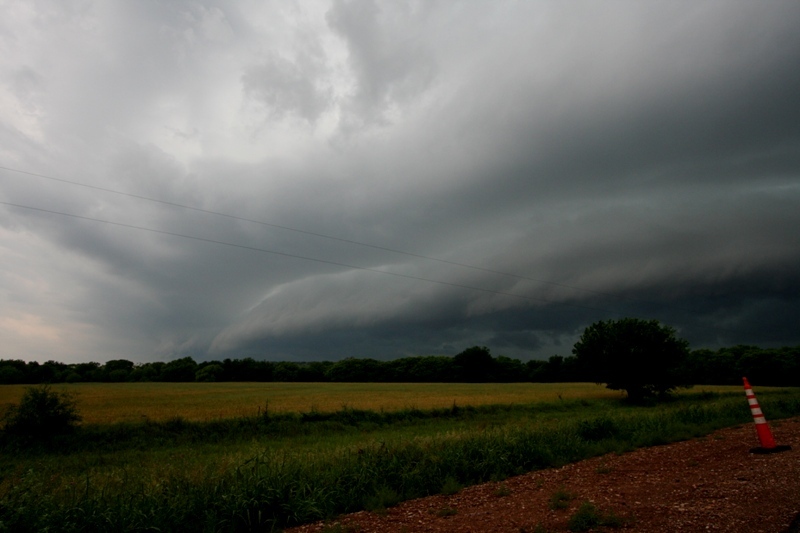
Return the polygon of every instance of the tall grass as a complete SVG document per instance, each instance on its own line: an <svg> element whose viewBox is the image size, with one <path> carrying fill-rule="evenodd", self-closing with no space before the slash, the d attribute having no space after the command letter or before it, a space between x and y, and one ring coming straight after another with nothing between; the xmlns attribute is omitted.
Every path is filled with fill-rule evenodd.
<svg viewBox="0 0 800 533"><path fill-rule="evenodd" d="M726 395L694 395L652 408L633 407L596 400L482 408L453 406L439 410L384 413L347 409L327 414L311 411L291 417L263 419L252 424L282 424L283 430L258 443L260 449L226 468L168 468L146 475L134 465L114 462L120 451L94 459L83 474L61 479L43 466L52 452L32 452L24 464L4 469L0 502L0 531L268 531L363 508L390 505L402 499L438 493L451 487L499 479L537 469L558 466L587 457L706 434L713 429L751 421L745 399ZM771 420L800 414L800 391L758 395ZM175 437L208 431L207 425L182 421L170 427ZM354 434L353 438L337 446L328 446L329 431ZM316 446L295 446L311 433L293 437L292 432L317 432L312 438L320 443ZM206 437L195 437L194 445L180 448L189 454ZM441 432L418 430L440 425ZM63 464L70 456L58 455L55 460ZM269 445L275 439L285 441L283 446ZM138 437L141 444L150 437Z"/></svg>

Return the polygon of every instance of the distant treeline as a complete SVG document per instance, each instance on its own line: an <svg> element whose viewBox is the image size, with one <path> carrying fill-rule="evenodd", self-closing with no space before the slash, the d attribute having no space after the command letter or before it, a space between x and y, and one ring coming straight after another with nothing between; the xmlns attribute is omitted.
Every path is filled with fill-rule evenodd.
<svg viewBox="0 0 800 533"><path fill-rule="evenodd" d="M371 359L348 358L335 362L277 362L256 360L252 358L197 362L188 357L166 362L135 363L127 360L112 360L102 364L96 362L69 364L52 361L42 363L17 360L0 360L0 384L28 384L94 382L499 382L591 382L595 380L582 369L574 356L566 357L555 355L546 360L522 361L503 356L493 357L486 347L472 347L454 356L415 356L386 361ZM717 350L699 349L691 352L684 369L685 383L708 384L740 384L743 375L756 385L800 386L800 346L769 349L739 345Z"/></svg>

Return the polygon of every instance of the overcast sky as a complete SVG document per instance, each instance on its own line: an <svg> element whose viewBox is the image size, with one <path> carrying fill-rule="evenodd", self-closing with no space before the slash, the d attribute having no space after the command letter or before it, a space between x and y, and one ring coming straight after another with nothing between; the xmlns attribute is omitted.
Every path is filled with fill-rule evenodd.
<svg viewBox="0 0 800 533"><path fill-rule="evenodd" d="M654 318L676 328L695 348L750 344L766 347L800 343L800 2L788 1L345 1L182 1L0 0L0 358L63 362L243 358L302 361L456 353L475 344L522 360L568 354L583 329L598 320L626 317Z"/></svg>

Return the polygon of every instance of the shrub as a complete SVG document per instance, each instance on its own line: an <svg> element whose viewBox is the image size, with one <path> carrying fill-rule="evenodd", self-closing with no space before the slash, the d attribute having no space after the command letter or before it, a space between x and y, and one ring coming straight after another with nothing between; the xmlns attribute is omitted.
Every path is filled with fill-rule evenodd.
<svg viewBox="0 0 800 533"><path fill-rule="evenodd" d="M567 491L562 487L557 490L556 492L551 495L549 505L552 510L565 509L569 506L569 502L576 497L571 493Z"/></svg>
<svg viewBox="0 0 800 533"><path fill-rule="evenodd" d="M576 532L584 532L592 530L598 527L603 527L617 528L625 525L625 521L613 512L604 513L598 510L596 506L588 501L584 501L579 508L569 519L568 524L569 531Z"/></svg>
<svg viewBox="0 0 800 533"><path fill-rule="evenodd" d="M56 392L46 385L38 387L27 387L18 405L12 405L4 416L5 429L8 433L35 438L43 438L70 432L81 419L73 395L65 392Z"/></svg>
<svg viewBox="0 0 800 533"><path fill-rule="evenodd" d="M575 532L582 532L587 531L601 525L602 519L597 509L594 505L587 501L583 503L580 507L570 518L568 524L569 530Z"/></svg>

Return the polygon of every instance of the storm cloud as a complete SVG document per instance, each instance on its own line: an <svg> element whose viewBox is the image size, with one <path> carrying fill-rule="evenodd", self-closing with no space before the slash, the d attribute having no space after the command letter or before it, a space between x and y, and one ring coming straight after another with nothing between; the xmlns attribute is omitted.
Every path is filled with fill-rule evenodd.
<svg viewBox="0 0 800 533"><path fill-rule="evenodd" d="M582 329L597 320L630 316L663 320L698 348L752 343L763 347L800 344L800 68L800 6L795 2L379 2L363 0L304 2L196 2L144 3L40 0L10 3L0 24L0 325L4 341L0 357L75 362L88 360L253 357L277 360L309 360L455 353L475 344L521 359L567 355Z"/></svg>

